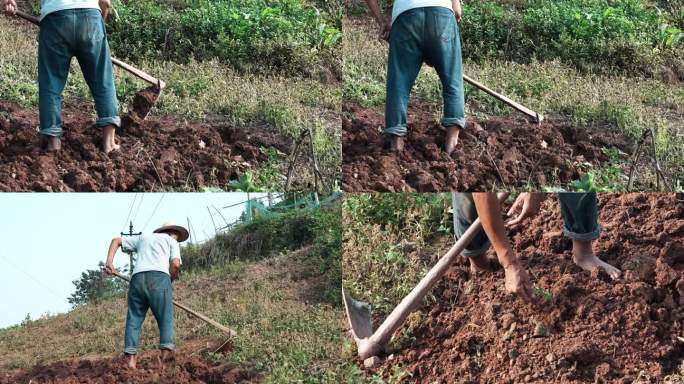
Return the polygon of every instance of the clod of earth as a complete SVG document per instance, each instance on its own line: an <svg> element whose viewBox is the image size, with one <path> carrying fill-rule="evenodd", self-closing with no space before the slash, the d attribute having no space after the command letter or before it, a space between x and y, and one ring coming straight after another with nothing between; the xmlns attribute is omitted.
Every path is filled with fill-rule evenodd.
<svg viewBox="0 0 684 384"><path fill-rule="evenodd" d="M428 310L407 344L394 346L394 358L385 360L379 372L389 373L405 370L414 382L460 382L465 383L526 382L583 383L591 382L633 383L641 371L654 382L662 382L665 376L678 371L684 356L684 343L677 338L684 336L684 308L681 304L684 274L682 246L684 242L684 204L676 200L675 194L601 194L599 198L600 221L603 230L594 247L598 256L624 271L624 278L613 281L605 275L594 277L575 266L572 260L571 248L557 238L543 235L563 228L557 200L548 199L539 215L526 225L512 228L510 234L516 254L527 256L522 262L536 278L539 286L552 292L552 299L541 308L527 304L502 292L503 271L471 276L468 264L456 265L433 292L440 302L434 311ZM470 279L477 280L478 290L457 292L449 288ZM493 304L506 311L497 318L488 308ZM418 356L425 350L431 350L419 360ZM522 337L536 335L545 337Z"/></svg>
<svg viewBox="0 0 684 384"><path fill-rule="evenodd" d="M0 191L144 191L164 189L196 189L206 186L224 187L247 170L269 158L260 148L274 148L284 153L289 153L290 140L266 129L242 129L216 124L180 121L167 117L150 116L142 122L127 121L123 134L117 137L123 149L105 155L101 150L101 132L94 125L91 102L67 100L63 113L65 135L62 139L62 150L58 153L48 153L40 148L40 139L37 129L39 123L37 111L20 108L14 104L0 101Z"/></svg>
<svg viewBox="0 0 684 384"><path fill-rule="evenodd" d="M132 370L127 368L122 358L116 358L92 360L75 360L63 361L44 366L37 366L27 370L18 370L0 375L0 384L21 383L46 384L94 383L109 384L127 383L131 384L172 383L182 384L188 383L227 384L237 383L258 382L260 378L258 374L236 366L226 364L220 365L209 364L198 357L188 357L174 356L171 360L166 362L163 369L159 368L158 354L156 352L140 356L138 362L138 369Z"/></svg>
<svg viewBox="0 0 684 384"><path fill-rule="evenodd" d="M438 112L428 104L419 102L412 105L409 111L409 132L403 152L395 153L385 148L382 130L384 119L382 114L372 109L365 109L353 104L344 104L343 135L343 189L350 192L369 191L418 191L429 192L449 190L489 190L496 186L524 187L530 183L541 185L566 185L580 176L578 164L590 163L595 166L608 159L601 148L615 146L629 153L627 141L619 134L606 130L595 131L573 127L566 123L554 123L548 122L538 125L516 120L491 117L486 120L471 121L461 133L458 147L450 157L444 150L444 133L434 118Z"/></svg>

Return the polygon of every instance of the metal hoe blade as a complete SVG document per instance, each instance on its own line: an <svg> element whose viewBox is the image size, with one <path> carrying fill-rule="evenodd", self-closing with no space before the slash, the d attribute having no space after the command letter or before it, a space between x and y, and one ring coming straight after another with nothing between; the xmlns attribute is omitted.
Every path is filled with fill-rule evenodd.
<svg viewBox="0 0 684 384"><path fill-rule="evenodd" d="M371 315L371 306L367 303L356 300L349 296L344 288L342 288L342 293L344 301L347 318L354 338L357 339L363 339L369 337L373 334Z"/></svg>

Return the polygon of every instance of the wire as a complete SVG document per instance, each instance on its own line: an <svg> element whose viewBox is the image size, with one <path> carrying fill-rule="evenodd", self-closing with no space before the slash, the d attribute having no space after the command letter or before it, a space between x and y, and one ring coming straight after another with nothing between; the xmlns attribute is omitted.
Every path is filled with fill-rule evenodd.
<svg viewBox="0 0 684 384"><path fill-rule="evenodd" d="M60 300L64 300L64 297L60 297L56 294L54 289L44 284L36 278L26 272L8 259L3 256L0 256L0 257L17 270L35 282L46 290L48 291L54 296Z"/></svg>
<svg viewBox="0 0 684 384"><path fill-rule="evenodd" d="M254 198L238 203L222 207L222 209L230 208L236 206L244 204L252 200L261 200L266 199L269 197L267 196L261 196L263 197ZM276 196L272 196L271 198L275 200L276 199L284 196L284 193L281 194Z"/></svg>
<svg viewBox="0 0 684 384"><path fill-rule="evenodd" d="M141 232L145 232L144 231L154 216L161 202L165 196L166 193L163 193L155 206L152 213L149 218L142 230Z"/></svg>
<svg viewBox="0 0 684 384"><path fill-rule="evenodd" d="M126 228L126 226L129 222L130 217L137 198L138 193L134 193L134 198L131 204L127 217L125 221L121 232L124 232Z"/></svg>
<svg viewBox="0 0 684 384"><path fill-rule="evenodd" d="M141 206L144 198L146 194L142 192L140 201L139 201L137 209L132 221L135 222L137 218Z"/></svg>

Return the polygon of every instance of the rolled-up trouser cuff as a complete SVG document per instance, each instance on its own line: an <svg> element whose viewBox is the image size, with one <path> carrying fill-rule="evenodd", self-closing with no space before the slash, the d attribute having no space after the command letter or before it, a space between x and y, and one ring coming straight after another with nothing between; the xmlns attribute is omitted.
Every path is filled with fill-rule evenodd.
<svg viewBox="0 0 684 384"><path fill-rule="evenodd" d="M402 136L400 137L406 136L407 132L407 127L405 126L394 126L396 127L385 128L384 132L383 133L387 135L389 135Z"/></svg>
<svg viewBox="0 0 684 384"><path fill-rule="evenodd" d="M570 231L565 225L563 228L564 237L565 236L573 240L586 241L594 240L599 238L602 229L600 225L597 225L595 230L591 232L587 233L577 233Z"/></svg>
<svg viewBox="0 0 684 384"><path fill-rule="evenodd" d="M61 127L53 126L46 129L41 129L40 132L41 135L55 137L62 137L63 135L63 130Z"/></svg>
<svg viewBox="0 0 684 384"><path fill-rule="evenodd" d="M160 344L159 348L162 350L167 350L174 351L175 349L175 344L171 343L167 344Z"/></svg>
<svg viewBox="0 0 684 384"><path fill-rule="evenodd" d="M124 353L128 355L133 355L137 354L137 348L129 347L124 349Z"/></svg>
<svg viewBox="0 0 684 384"><path fill-rule="evenodd" d="M466 118L443 118L441 121L441 126L446 127L459 126L461 129L465 127L466 122Z"/></svg>
<svg viewBox="0 0 684 384"><path fill-rule="evenodd" d="M113 125L120 129L121 125L121 121L120 117L116 116L112 117L108 117L98 118L96 121L96 126L101 127L103 127Z"/></svg>

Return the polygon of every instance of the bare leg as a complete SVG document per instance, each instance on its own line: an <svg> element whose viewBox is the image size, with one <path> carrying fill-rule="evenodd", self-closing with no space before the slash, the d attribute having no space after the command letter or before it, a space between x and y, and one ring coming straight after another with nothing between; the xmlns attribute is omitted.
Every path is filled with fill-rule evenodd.
<svg viewBox="0 0 684 384"><path fill-rule="evenodd" d="M458 126L452 126L446 128L445 150L449 156L454 151L458 144L460 129Z"/></svg>
<svg viewBox="0 0 684 384"><path fill-rule="evenodd" d="M136 369L137 359L137 355L133 354L128 354L126 355L128 360L127 362L127 366L132 369Z"/></svg>
<svg viewBox="0 0 684 384"><path fill-rule="evenodd" d="M471 273L475 274L479 272L487 272L492 271L491 261L486 254L487 253L475 256L469 256L468 259L470 263L470 269Z"/></svg>
<svg viewBox="0 0 684 384"><path fill-rule="evenodd" d="M111 151L120 149L120 145L116 144L115 137L115 126L110 125L103 128L103 149L105 153L110 153Z"/></svg>
<svg viewBox="0 0 684 384"><path fill-rule="evenodd" d="M577 266L587 271L591 272L600 268L601 268L613 279L617 279L620 275L622 271L603 261L594 255L591 245L591 241L587 241L573 240L573 260Z"/></svg>
<svg viewBox="0 0 684 384"><path fill-rule="evenodd" d="M404 148L404 138L401 136L393 135L389 135L390 146L390 150L395 152L399 152L403 150Z"/></svg>
<svg viewBox="0 0 684 384"><path fill-rule="evenodd" d="M52 152L56 152L61 150L61 141L59 137L52 136L48 136L46 137L47 143L47 151Z"/></svg>

